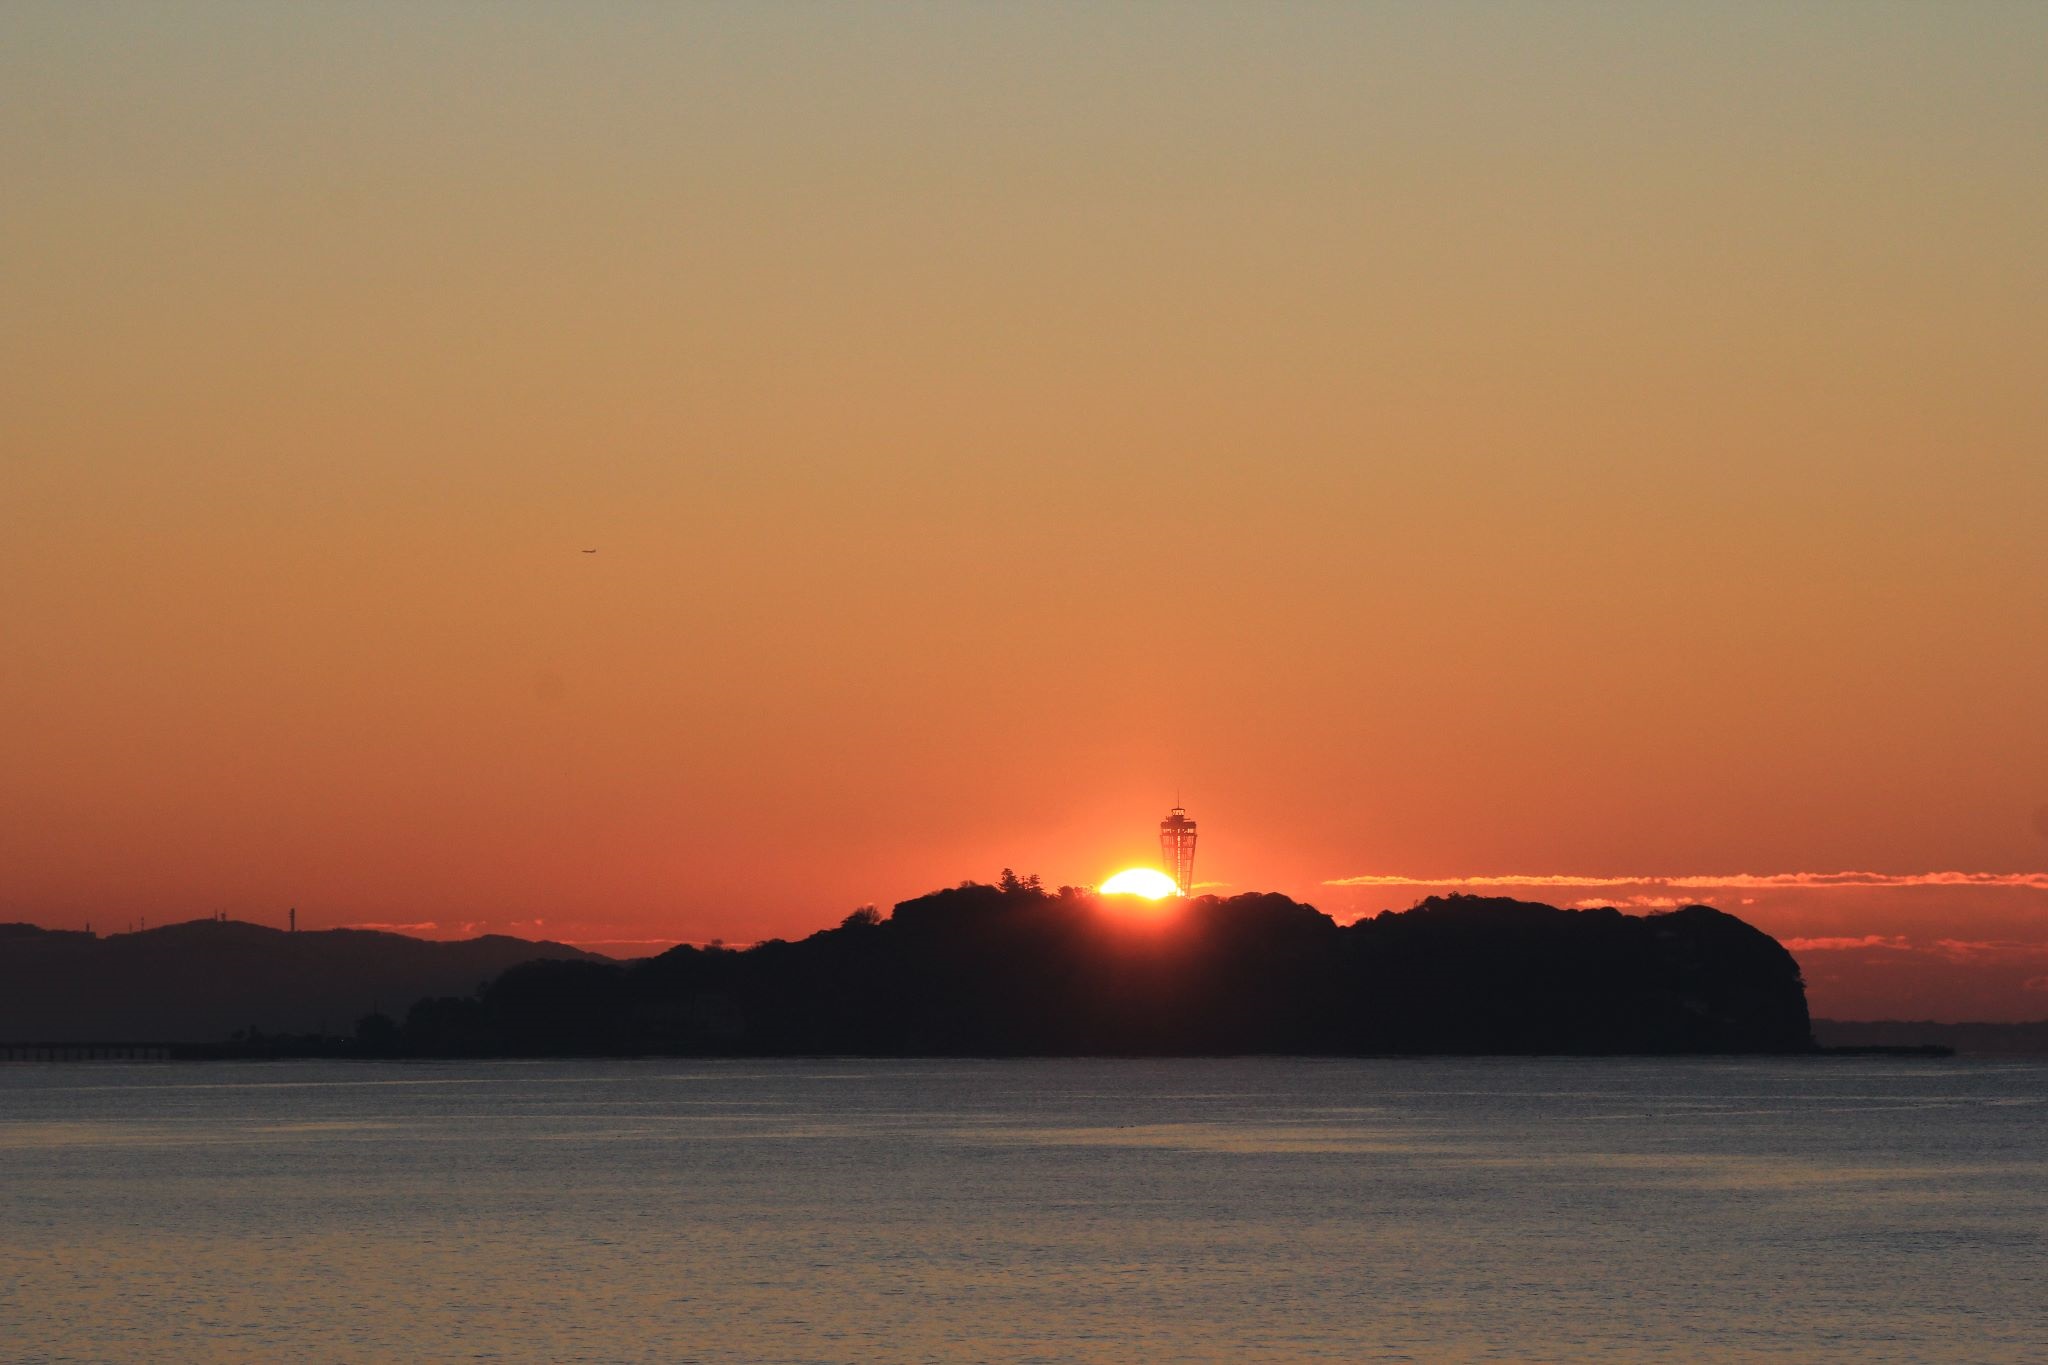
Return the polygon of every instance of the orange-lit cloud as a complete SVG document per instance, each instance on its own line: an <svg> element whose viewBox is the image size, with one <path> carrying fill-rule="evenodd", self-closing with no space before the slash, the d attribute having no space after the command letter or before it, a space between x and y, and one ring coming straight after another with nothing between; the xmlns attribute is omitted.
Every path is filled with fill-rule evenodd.
<svg viewBox="0 0 2048 1365"><path fill-rule="evenodd" d="M1793 953L1877 949L1912 951L1914 945L1904 936L1865 935L1858 937L1845 936L1789 938L1781 940L1784 947Z"/></svg>
<svg viewBox="0 0 2048 1365"><path fill-rule="evenodd" d="M1325 880L1324 885L1343 887L1493 888L1559 887L1568 888L1658 886L1697 889L1786 889L1960 887L2048 889L2048 872L1994 873L1951 871L1899 874L1843 871L1760 874L1605 876L1529 874L1427 878L1398 875L1369 874Z"/></svg>
<svg viewBox="0 0 2048 1365"><path fill-rule="evenodd" d="M1681 898L1669 896L1653 896L1634 895L1619 897L1600 897L1584 898L1571 902L1571 909L1615 908L1627 907L1655 910L1675 909L1686 902Z"/></svg>

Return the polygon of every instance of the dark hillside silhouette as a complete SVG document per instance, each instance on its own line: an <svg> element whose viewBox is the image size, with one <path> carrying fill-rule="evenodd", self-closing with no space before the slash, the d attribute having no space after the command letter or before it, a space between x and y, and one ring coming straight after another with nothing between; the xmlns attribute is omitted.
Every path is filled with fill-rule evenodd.
<svg viewBox="0 0 2048 1365"><path fill-rule="evenodd" d="M509 970L473 997L441 997L416 1003L387 1046L417 1055L816 1054L927 1055L1802 1052L1813 1047L1798 965L1773 938L1705 905L1640 918L1609 909L1572 911L1503 899L1440 897L1343 928L1313 908L1271 893L1201 898L1149 912L1106 905L1070 887L1051 893L1012 878L1005 887L967 884L901 903L887 920L867 910L799 942L772 941L744 950L684 946L640 963L530 962Z"/></svg>
<svg viewBox="0 0 2048 1365"><path fill-rule="evenodd" d="M19 925L0 925L0 1041L213 1042L250 1027L266 1034L349 1033L359 1017L380 1009L397 1013L422 996L471 991L515 964L539 958L590 958L571 946L492 935L463 941L432 942L384 931L340 930L290 932L243 922L200 920L105 937Z"/></svg>

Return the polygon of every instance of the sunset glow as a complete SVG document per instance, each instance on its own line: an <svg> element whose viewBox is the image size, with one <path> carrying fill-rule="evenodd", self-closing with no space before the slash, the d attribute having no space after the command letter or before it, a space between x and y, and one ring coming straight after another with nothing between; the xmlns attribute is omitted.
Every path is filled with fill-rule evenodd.
<svg viewBox="0 0 2048 1365"><path fill-rule="evenodd" d="M1155 869L1145 868L1134 868L1117 873L1105 881L1098 889L1101 894L1135 896L1150 900L1161 900L1180 894L1172 878Z"/></svg>
<svg viewBox="0 0 2048 1365"><path fill-rule="evenodd" d="M0 351L0 920L101 932L213 914L278 925L425 924L434 938L513 932L633 955L674 943L799 938L824 918L1015 868L1092 870L1146 857L1160 813L1183 793L1204 821L1201 879L1292 895L1349 921L1446 889L1559 898L1713 899L1788 940L1904 939L1929 951L1807 953L1816 1012L1857 1018L2048 1015L2048 632L2048 459L2048 157L2043 6L1826 7L1589 6L1560 43L1550 6L947 7L577 6L293 8L290 42L231 7L23 5L0 10L0 274L8 321ZM2012 945L1994 966L1933 953L1944 938Z"/></svg>
<svg viewBox="0 0 2048 1365"><path fill-rule="evenodd" d="M0 1239L10 1359L376 1358L1541 1359L2014 1359L2036 1340L2048 1159L2048 1L1185 0L1129 5L6 0L0 18Z"/></svg>

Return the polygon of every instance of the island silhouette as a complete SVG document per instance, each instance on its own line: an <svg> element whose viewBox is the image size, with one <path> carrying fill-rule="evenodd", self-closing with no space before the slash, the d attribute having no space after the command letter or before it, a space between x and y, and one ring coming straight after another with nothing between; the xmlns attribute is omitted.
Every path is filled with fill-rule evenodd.
<svg viewBox="0 0 2048 1365"><path fill-rule="evenodd" d="M1703 904L1646 916L1468 896L1436 897L1344 926L1312 907L1277 894L1210 896L1140 908L1067 886L1051 891L1007 876L1003 885L968 883L903 902L887 917L869 908L799 942L770 941L742 949L682 946L641 962L535 961L509 969L473 995L421 999L400 1019L365 1021L362 1042L398 1056L732 1055L1015 1056L1019 1055L1796 1053L1814 1048L1800 968L1777 941L1733 916Z"/></svg>

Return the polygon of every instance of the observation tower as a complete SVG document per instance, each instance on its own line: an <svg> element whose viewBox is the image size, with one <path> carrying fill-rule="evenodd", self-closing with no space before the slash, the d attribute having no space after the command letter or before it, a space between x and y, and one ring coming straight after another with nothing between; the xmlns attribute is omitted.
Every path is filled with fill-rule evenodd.
<svg viewBox="0 0 2048 1365"><path fill-rule="evenodd" d="M1159 825L1162 862L1166 871L1172 878L1182 897L1192 895L1194 861L1197 839L1197 826L1195 821L1187 816L1185 809L1177 804Z"/></svg>

